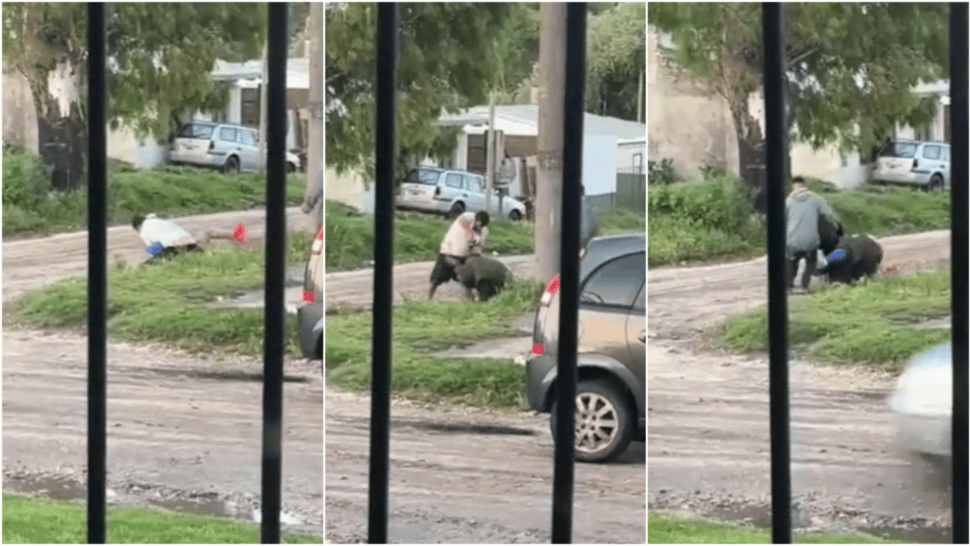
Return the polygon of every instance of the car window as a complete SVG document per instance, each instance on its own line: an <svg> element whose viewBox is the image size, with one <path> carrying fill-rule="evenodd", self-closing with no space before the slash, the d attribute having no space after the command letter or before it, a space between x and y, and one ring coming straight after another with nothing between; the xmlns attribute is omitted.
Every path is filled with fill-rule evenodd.
<svg viewBox="0 0 970 546"><path fill-rule="evenodd" d="M447 175L445 184L449 187L461 189L462 187L462 175L455 173L448 173Z"/></svg>
<svg viewBox="0 0 970 546"><path fill-rule="evenodd" d="M239 133L241 143L246 146L253 147L257 146L257 140L255 131L244 130L240 130Z"/></svg>
<svg viewBox="0 0 970 546"><path fill-rule="evenodd" d="M915 157L917 146L915 143L896 142L891 142L884 147L880 153L880 157L890 157L911 158Z"/></svg>
<svg viewBox="0 0 970 546"><path fill-rule="evenodd" d="M464 175L466 187L469 191L480 193L484 193L483 182L481 178L473 175Z"/></svg>
<svg viewBox="0 0 970 546"><path fill-rule="evenodd" d="M947 162L951 161L950 160L950 148L946 146L942 147L942 156L941 160Z"/></svg>
<svg viewBox="0 0 970 546"><path fill-rule="evenodd" d="M638 294L645 281L645 256L642 252L624 256L611 260L592 273L582 288L579 301L583 304L613 306L629 308L633 305Z"/></svg>
<svg viewBox="0 0 970 546"><path fill-rule="evenodd" d="M180 138L209 139L212 137L213 129L212 125L194 124L187 124L178 132L177 137Z"/></svg>
<svg viewBox="0 0 970 546"><path fill-rule="evenodd" d="M645 295L646 297L645 283L640 289L639 294L636 299L634 303L633 308L635 310L645 311Z"/></svg>
<svg viewBox="0 0 970 546"><path fill-rule="evenodd" d="M409 174L405 177L404 182L409 183L414 183L436 185L440 176L440 172L438 171L422 169L414 169L409 172Z"/></svg>
<svg viewBox="0 0 970 546"><path fill-rule="evenodd" d="M936 160L940 158L940 146L932 145L924 146L923 155L924 159L929 159Z"/></svg>
<svg viewBox="0 0 970 546"><path fill-rule="evenodd" d="M232 142L236 142L236 129L229 127L222 127L219 131L219 139L223 141Z"/></svg>

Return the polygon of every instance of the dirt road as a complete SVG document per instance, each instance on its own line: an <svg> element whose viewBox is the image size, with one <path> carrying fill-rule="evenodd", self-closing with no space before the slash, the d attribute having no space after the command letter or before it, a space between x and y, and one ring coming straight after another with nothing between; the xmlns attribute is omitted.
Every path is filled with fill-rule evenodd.
<svg viewBox="0 0 970 546"><path fill-rule="evenodd" d="M503 415L459 408L420 408L398 399L392 406L389 539L395 543L530 543L550 541L553 464L553 446L545 418L527 414ZM326 540L336 543L366 542L369 445L369 400L365 397L327 389L326 417ZM643 444L635 444L618 462L607 465L576 465L573 541L587 543L645 543L645 472Z"/></svg>
<svg viewBox="0 0 970 546"><path fill-rule="evenodd" d="M108 464L109 502L116 504L150 504L167 508L226 514L249 519L258 511L261 468L262 362L254 359L189 356L154 345L108 344ZM85 498L86 434L86 337L68 332L48 333L5 327L3 331L3 490L20 491L67 499ZM306 373L307 364L288 361L284 405L283 520L290 525L319 533L323 525L322 383ZM86 272L86 233L3 243L3 297L5 305L25 290ZM213 228L232 229L239 222L246 223L251 238L263 238L264 213L252 211L183 218L178 222L194 233ZM109 256L120 254L131 263L147 257L135 230L124 226L109 230ZM307 217L290 208L289 226L310 225Z"/></svg>
<svg viewBox="0 0 970 546"><path fill-rule="evenodd" d="M526 413L500 414L455 407L420 407L395 399L392 408L389 538L394 543L533 543L550 541L553 464L553 447L546 417ZM335 543L367 542L369 434L369 398L327 388L326 398L326 539ZM575 466L574 541L591 543L645 543L646 535L645 449L643 444L634 444L617 464ZM373 276L370 271L327 274L327 309L345 307L370 308ZM431 262L395 267L395 299L426 298ZM532 257L502 258L518 277L533 276ZM464 294L456 282L440 287L434 299L458 299Z"/></svg>
<svg viewBox="0 0 970 546"><path fill-rule="evenodd" d="M766 264L764 258L745 262L692 268L662 268L649 270L648 440L649 508L680 511L721 518L769 524L769 483L768 372L766 356L728 356L708 353L699 348L697 333L728 315L766 302ZM940 491L941 477L925 468L915 466L895 449L893 427L885 400L894 380L883 374L815 366L804 362L791 363L793 494L795 498L794 524L801 528L892 530L911 540L948 539L948 496ZM896 266L903 270L949 266L949 232L935 232L882 239L885 267Z"/></svg>

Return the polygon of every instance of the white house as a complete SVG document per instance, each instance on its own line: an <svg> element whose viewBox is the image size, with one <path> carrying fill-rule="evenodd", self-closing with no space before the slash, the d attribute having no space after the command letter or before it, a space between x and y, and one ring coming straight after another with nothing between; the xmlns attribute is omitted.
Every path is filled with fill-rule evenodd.
<svg viewBox="0 0 970 546"><path fill-rule="evenodd" d="M616 192L616 175L618 169L628 166L619 162L618 143L632 139L646 140L646 124L587 113L584 117L583 154L583 184L587 195L592 196L612 194ZM536 155L538 130L538 104L495 106L495 130L498 136L497 146L499 158L528 158ZM440 116L438 124L442 126L460 127L453 165L458 168L485 173L485 134L488 128L489 106L479 106L460 113ZM520 180L512 183L509 194L515 195L524 193Z"/></svg>

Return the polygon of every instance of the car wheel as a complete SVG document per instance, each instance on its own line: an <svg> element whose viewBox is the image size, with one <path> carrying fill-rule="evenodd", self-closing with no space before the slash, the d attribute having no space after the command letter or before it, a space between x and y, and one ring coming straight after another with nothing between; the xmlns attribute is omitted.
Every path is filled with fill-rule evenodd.
<svg viewBox="0 0 970 546"><path fill-rule="evenodd" d="M464 204L460 202L456 202L450 209L449 214L453 219L460 215L464 213L466 209L465 208Z"/></svg>
<svg viewBox="0 0 970 546"><path fill-rule="evenodd" d="M508 219L509 217L509 220L514 222L522 219L522 214L517 210L512 210L509 214Z"/></svg>
<svg viewBox="0 0 970 546"><path fill-rule="evenodd" d="M297 168L292 162L287 162L286 167L286 172L289 174L296 172Z"/></svg>
<svg viewBox="0 0 970 546"><path fill-rule="evenodd" d="M587 462L606 462L623 453L632 441L632 418L626 399L619 390L610 383L602 380L588 380L577 383L575 429L576 433L575 456L577 460ZM550 426L554 439L556 432L556 405L554 401L551 411Z"/></svg>
<svg viewBox="0 0 970 546"><path fill-rule="evenodd" d="M931 179L929 183L929 191L938 191L943 189L943 178L939 175L934 175Z"/></svg>
<svg viewBox="0 0 970 546"><path fill-rule="evenodd" d="M224 172L229 174L240 173L240 166L238 158L234 156L231 156L227 159L223 169Z"/></svg>

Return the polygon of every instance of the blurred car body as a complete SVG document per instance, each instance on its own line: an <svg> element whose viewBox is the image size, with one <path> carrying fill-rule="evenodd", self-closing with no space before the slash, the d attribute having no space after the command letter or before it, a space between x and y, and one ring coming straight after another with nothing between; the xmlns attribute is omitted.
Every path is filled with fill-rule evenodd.
<svg viewBox="0 0 970 546"><path fill-rule="evenodd" d="M953 400L952 391L952 344L944 344L913 356L907 363L890 398L889 404L898 428L898 445L904 451L917 454L924 458L945 464L952 460L951 439L951 424Z"/></svg>

